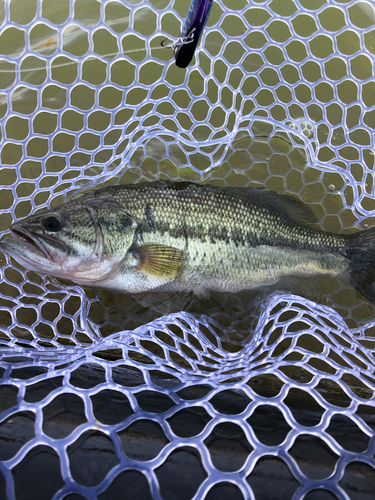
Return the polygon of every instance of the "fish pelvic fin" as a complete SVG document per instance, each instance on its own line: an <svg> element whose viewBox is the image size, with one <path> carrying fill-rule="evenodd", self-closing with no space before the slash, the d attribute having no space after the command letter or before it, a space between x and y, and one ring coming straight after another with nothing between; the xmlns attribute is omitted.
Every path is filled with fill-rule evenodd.
<svg viewBox="0 0 375 500"><path fill-rule="evenodd" d="M185 259L184 252L176 248L159 244L147 244L136 249L133 253L135 254L139 261L136 267L138 269L149 275L163 279L174 279L178 274Z"/></svg>
<svg viewBox="0 0 375 500"><path fill-rule="evenodd" d="M346 255L349 259L349 280L351 285L370 301L375 305L375 227L350 235L351 239L350 246L345 250Z"/></svg>

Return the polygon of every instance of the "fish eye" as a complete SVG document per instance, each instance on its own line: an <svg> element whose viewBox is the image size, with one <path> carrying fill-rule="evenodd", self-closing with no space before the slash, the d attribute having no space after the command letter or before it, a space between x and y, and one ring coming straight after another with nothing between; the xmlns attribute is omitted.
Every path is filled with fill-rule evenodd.
<svg viewBox="0 0 375 500"><path fill-rule="evenodd" d="M52 232L56 232L62 229L63 225L63 223L60 217L56 214L52 214L47 216L43 219L42 224L47 230Z"/></svg>

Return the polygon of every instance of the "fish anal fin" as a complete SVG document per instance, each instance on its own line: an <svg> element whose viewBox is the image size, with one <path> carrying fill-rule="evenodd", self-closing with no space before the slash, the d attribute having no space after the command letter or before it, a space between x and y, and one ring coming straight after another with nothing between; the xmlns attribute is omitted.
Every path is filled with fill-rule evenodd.
<svg viewBox="0 0 375 500"><path fill-rule="evenodd" d="M139 261L136 267L138 269L149 275L163 279L168 278L175 278L180 270L184 260L184 252L176 248L165 245L157 244L147 244L137 248L134 252Z"/></svg>

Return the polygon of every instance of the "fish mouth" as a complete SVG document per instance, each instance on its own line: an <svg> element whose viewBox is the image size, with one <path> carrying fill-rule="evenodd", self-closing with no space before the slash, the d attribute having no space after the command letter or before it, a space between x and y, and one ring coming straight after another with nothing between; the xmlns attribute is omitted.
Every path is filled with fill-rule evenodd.
<svg viewBox="0 0 375 500"><path fill-rule="evenodd" d="M39 238L24 228L14 227L9 228L13 234L20 237L21 241L25 241L32 245L33 249L38 251L41 254L48 260L52 261L52 258L50 254Z"/></svg>

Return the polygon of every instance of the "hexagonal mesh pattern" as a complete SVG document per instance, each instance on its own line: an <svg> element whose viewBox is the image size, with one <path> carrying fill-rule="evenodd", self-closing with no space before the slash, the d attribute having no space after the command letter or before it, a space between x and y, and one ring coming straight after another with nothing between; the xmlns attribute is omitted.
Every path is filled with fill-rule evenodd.
<svg viewBox="0 0 375 500"><path fill-rule="evenodd" d="M372 498L375 484L374 307L344 281L318 277L302 283L290 278L276 288L233 295L217 294L201 301L190 295L140 299L63 284L26 271L1 253L0 303L0 499L106 500L131 495L143 499L271 499L278 490L278 499L322 500ZM54 206L78 189L102 182L135 182L160 178L193 180L233 186L262 185L280 193L291 193L312 205L324 229L338 232L373 226L375 95L374 73L375 11L372 2L332 0L215 1L193 64L185 71L175 67L171 50L160 48L161 39L177 37L189 6L187 1L8 0L0 2L0 77L1 151L0 234L6 233L11 222L47 206Z"/></svg>

